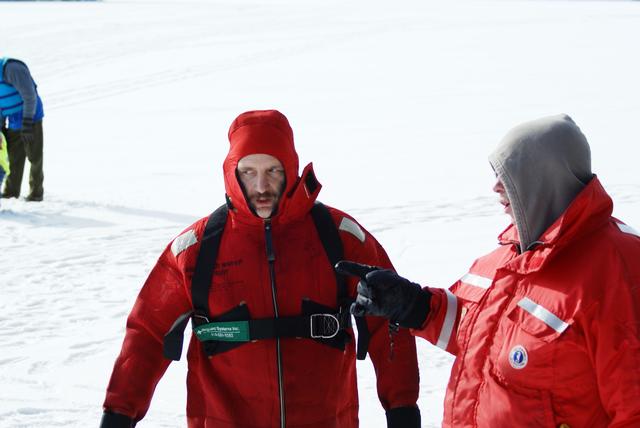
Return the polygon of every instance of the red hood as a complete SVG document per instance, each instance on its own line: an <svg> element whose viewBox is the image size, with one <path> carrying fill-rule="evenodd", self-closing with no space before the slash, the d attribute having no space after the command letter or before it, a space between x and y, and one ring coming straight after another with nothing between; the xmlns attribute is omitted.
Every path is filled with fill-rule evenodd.
<svg viewBox="0 0 640 428"><path fill-rule="evenodd" d="M272 218L272 223L283 223L299 217L303 215L310 210L322 186L316 181L311 164L307 165L304 170L301 178L298 174L299 165L298 156L294 146L293 132L286 117L276 110L247 111L238 116L231 125L228 134L230 145L230 150L223 164L225 187L227 195L230 199L234 209L233 216L252 223L262 223L262 219L255 215L249 208L236 175L237 165L240 159L251 154L268 154L278 159L284 167L286 180L286 186L279 204L277 212Z"/></svg>

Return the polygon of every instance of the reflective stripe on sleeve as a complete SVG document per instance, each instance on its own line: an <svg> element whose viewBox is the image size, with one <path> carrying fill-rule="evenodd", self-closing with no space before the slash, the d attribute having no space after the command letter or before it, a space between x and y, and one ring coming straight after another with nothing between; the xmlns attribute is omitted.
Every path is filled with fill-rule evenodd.
<svg viewBox="0 0 640 428"><path fill-rule="evenodd" d="M457 297L452 293L448 290L444 290L446 294L447 298L447 310L441 331L436 346L440 347L441 349L446 350L452 333L456 318L457 314Z"/></svg>
<svg viewBox="0 0 640 428"><path fill-rule="evenodd" d="M171 245L171 250L174 256L178 256L181 252L185 250L192 245L196 244L198 242L196 234L192 229L175 238Z"/></svg>
<svg viewBox="0 0 640 428"><path fill-rule="evenodd" d="M616 223L619 229L623 232L629 234L636 235L636 236L640 237L640 233L633 228L623 223Z"/></svg>
<svg viewBox="0 0 640 428"><path fill-rule="evenodd" d="M485 277L470 273L466 273L460 280L464 283L479 287L484 289L488 289L491 285L494 279Z"/></svg>
<svg viewBox="0 0 640 428"><path fill-rule="evenodd" d="M364 243L366 238L365 234L359 226L352 220L348 218L344 217L343 218L339 226L339 230L345 231L351 234L363 243Z"/></svg>
<svg viewBox="0 0 640 428"><path fill-rule="evenodd" d="M518 302L518 306L540 320L559 333L562 333L569 325L554 314L542 306L526 297Z"/></svg>

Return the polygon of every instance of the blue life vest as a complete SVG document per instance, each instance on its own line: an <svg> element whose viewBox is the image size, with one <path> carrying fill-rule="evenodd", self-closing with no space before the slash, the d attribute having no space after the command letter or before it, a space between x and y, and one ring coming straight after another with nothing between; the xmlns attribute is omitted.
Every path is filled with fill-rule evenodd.
<svg viewBox="0 0 640 428"><path fill-rule="evenodd" d="M6 57L0 57L0 123L5 119L2 118L9 118L9 129L20 129L22 125L23 99L15 88L4 80L4 68L7 62L14 59ZM34 121L39 121L44 117L42 101L37 93L37 86L34 81L34 86L36 89L37 103L34 117Z"/></svg>

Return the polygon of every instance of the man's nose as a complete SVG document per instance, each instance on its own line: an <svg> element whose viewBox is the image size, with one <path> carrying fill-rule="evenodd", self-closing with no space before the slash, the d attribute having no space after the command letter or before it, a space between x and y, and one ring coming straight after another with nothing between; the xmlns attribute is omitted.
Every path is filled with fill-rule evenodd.
<svg viewBox="0 0 640 428"><path fill-rule="evenodd" d="M260 172L258 172L256 178L256 191L260 193L263 193L267 191L269 186L268 185L268 178L267 174Z"/></svg>
<svg viewBox="0 0 640 428"><path fill-rule="evenodd" d="M497 178L492 190L497 193L501 193L504 192L504 187L502 183L499 178Z"/></svg>

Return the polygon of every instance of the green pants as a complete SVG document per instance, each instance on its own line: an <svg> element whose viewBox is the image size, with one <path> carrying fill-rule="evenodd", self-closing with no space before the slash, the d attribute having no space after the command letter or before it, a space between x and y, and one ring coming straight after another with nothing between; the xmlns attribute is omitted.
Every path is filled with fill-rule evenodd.
<svg viewBox="0 0 640 428"><path fill-rule="evenodd" d="M3 197L18 197L20 193L25 163L25 159L28 159L30 163L30 174L29 181L30 191L28 197L42 198L44 192L43 185L44 176L43 173L43 134L42 121L34 123L34 137L33 142L29 144L25 144L22 139L19 130L6 130L7 147L10 169L10 174L7 176L4 190L2 194Z"/></svg>

